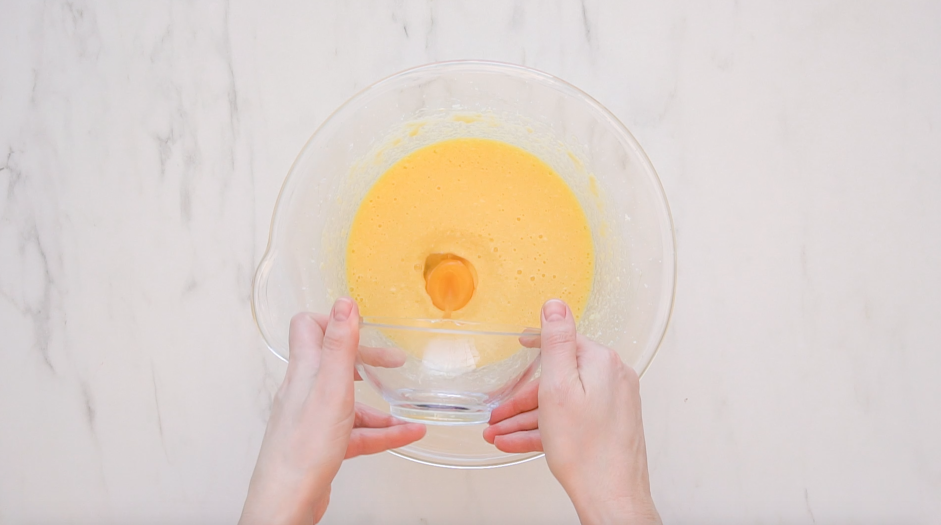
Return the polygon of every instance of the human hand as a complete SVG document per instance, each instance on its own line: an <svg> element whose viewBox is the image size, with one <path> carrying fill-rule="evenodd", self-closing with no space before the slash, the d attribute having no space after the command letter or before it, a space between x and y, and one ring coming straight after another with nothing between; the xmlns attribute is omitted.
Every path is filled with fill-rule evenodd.
<svg viewBox="0 0 941 525"><path fill-rule="evenodd" d="M312 524L321 520L329 501L331 483L344 459L404 446L425 436L424 425L404 422L354 401L353 378L359 338L359 311L352 299L342 298L336 301L330 316L302 313L292 318L289 337L289 362L284 380L276 395L258 459L250 484L240 523L244 525L259 523L270 524ZM389 366L401 366L399 357L379 349L363 348L360 352L369 360Z"/></svg>
<svg viewBox="0 0 941 525"><path fill-rule="evenodd" d="M577 334L572 312L562 301L550 300L543 306L541 340L542 372L538 383L530 383L510 400L493 411L489 426L484 432L484 438L506 452L545 451L548 466L572 500L582 523L661 523L650 494L638 377L634 370L623 363L615 352Z"/></svg>

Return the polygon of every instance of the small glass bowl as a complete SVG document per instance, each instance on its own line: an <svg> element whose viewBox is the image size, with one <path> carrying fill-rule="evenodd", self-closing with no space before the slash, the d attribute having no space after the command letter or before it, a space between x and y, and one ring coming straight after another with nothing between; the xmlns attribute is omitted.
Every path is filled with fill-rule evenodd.
<svg viewBox="0 0 941 525"><path fill-rule="evenodd" d="M540 338L539 329L441 319L404 319L371 317L361 321L360 344L356 367L361 377L378 391L389 404L390 413L402 419L423 423L456 425L486 423L492 409L515 392L519 386L532 378L539 362Z"/></svg>

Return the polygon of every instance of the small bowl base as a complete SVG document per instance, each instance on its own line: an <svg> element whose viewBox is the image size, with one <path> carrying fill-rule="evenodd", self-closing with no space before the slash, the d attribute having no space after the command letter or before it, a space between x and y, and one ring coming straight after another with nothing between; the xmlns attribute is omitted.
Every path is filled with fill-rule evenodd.
<svg viewBox="0 0 941 525"><path fill-rule="evenodd" d="M490 409L485 407L469 407L456 405L430 403L408 404L390 405L391 414L400 419L412 422L427 424L448 425L469 425L485 423L489 421L491 413Z"/></svg>

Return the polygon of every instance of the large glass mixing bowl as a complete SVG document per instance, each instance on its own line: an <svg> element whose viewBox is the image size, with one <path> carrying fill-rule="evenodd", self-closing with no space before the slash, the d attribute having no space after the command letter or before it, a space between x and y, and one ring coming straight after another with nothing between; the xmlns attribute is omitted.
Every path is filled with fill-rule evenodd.
<svg viewBox="0 0 941 525"><path fill-rule="evenodd" d="M324 122L301 151L284 182L273 216L268 246L253 281L253 315L269 348L284 360L288 355L288 330L291 317L301 311L328 312L334 299L348 294L344 256L350 224L366 191L392 164L417 149L449 138L470 137L500 140L529 151L551 166L573 190L588 218L596 257L592 290L578 326L580 332L616 350L624 361L643 374L662 341L672 311L675 283L675 242L669 207L657 174L638 143L618 119L584 92L553 76L520 66L480 61L443 62L404 71L370 86L349 100ZM538 364L538 344L524 344L534 333L521 327L429 326L426 320L364 319L358 366L368 385L357 385L357 400L406 418L441 423L429 425L426 437L393 453L422 463L461 468L480 468L513 464L536 458L542 454L505 454L482 440L484 414L531 377ZM502 347L501 358L480 362L467 347L479 344Z"/></svg>

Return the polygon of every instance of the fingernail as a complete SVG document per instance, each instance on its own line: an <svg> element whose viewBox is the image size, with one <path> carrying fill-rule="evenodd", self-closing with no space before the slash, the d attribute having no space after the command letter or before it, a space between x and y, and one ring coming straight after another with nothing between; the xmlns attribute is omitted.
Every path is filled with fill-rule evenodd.
<svg viewBox="0 0 941 525"><path fill-rule="evenodd" d="M543 308L543 315L546 320L550 322L564 320L568 311L565 303L560 300L553 299L546 302Z"/></svg>
<svg viewBox="0 0 941 525"><path fill-rule="evenodd" d="M340 298L334 304L332 316L335 321L346 321L350 316L353 306L352 301L346 298Z"/></svg>

